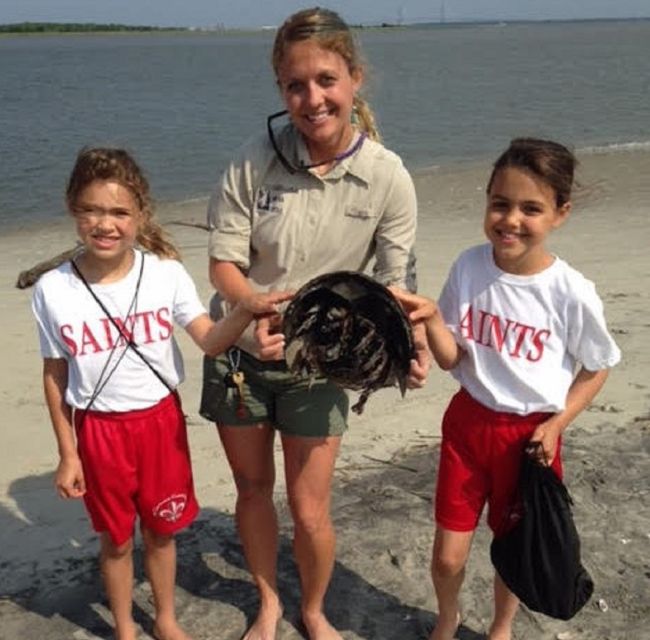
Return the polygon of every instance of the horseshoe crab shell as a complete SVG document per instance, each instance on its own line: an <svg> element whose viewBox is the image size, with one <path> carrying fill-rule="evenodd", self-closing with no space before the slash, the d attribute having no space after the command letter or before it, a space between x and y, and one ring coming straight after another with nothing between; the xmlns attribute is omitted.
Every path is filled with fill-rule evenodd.
<svg viewBox="0 0 650 640"><path fill-rule="evenodd" d="M314 278L298 290L284 314L283 331L286 341L285 354L289 370L295 374L311 377L324 376L344 388L361 391L359 401L351 408L358 414L362 413L367 397L377 389L398 384L403 396L406 389L406 381L413 355L413 340L410 324L401 307L387 288L364 274L348 271L338 271Z"/></svg>

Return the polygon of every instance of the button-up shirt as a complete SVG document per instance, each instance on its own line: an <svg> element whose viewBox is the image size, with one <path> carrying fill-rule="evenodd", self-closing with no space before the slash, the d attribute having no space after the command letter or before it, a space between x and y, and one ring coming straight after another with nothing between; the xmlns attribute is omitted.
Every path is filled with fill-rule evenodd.
<svg viewBox="0 0 650 640"><path fill-rule="evenodd" d="M324 175L305 170L291 174L281 163L265 136L245 145L223 175L220 186L210 201L208 219L210 227L209 254L217 260L233 262L246 274L255 290L262 291L298 288L317 275L339 270L366 271L374 257L373 274L378 281L407 288L409 262L415 239L417 209L415 192L411 178L398 156L376 142L366 139L356 153L338 163ZM309 163L309 156L302 136L289 124L278 137L278 144L287 157ZM247 351L256 352L249 330L238 344Z"/></svg>

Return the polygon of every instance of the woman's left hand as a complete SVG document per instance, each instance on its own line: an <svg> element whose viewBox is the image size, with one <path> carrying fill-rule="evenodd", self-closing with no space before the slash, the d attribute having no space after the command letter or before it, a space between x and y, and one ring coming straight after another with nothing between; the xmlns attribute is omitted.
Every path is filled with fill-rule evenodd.
<svg viewBox="0 0 650 640"><path fill-rule="evenodd" d="M432 357L428 347L426 336L426 329L423 322L417 322L413 327L413 334L415 354L415 358L411 360L411 364L409 374L407 380L407 387L411 389L423 388L426 383L427 378L432 362Z"/></svg>

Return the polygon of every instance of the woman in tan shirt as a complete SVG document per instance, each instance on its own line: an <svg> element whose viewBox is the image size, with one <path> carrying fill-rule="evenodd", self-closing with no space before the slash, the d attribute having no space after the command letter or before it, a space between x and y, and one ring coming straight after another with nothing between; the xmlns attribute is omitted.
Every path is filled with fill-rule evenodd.
<svg viewBox="0 0 650 640"><path fill-rule="evenodd" d="M272 59L277 83L287 111L269 117L268 134L245 145L225 172L210 205L210 277L218 293L212 310L227 313L228 307L253 290L295 289L315 276L341 269L363 271L374 258L374 277L382 283L414 289L413 249L417 209L413 182L398 156L380 145L372 113L359 93L364 76L356 44L347 25L332 11L318 8L302 11L288 18L276 35ZM275 430L281 434L288 499L294 523L294 551L302 582L302 619L311 640L341 638L323 614L323 601L334 565L335 536L330 517L331 480L341 437L347 426L348 399L343 391L324 378L312 384L287 372L278 319L260 319L226 357L205 359L201 415L216 422L237 488L236 518L247 561L262 599L257 618L244 640L273 640L282 609L276 582L278 527L272 498L275 475L273 449ZM411 386L423 385L429 362L425 345L411 365Z"/></svg>

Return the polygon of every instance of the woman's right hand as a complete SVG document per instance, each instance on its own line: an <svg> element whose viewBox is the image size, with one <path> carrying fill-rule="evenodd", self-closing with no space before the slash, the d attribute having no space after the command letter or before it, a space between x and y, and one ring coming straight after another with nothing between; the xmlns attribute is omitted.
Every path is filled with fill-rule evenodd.
<svg viewBox="0 0 650 640"><path fill-rule="evenodd" d="M67 498L81 498L86 492L86 488L83 470L81 460L77 456L61 458L55 476L55 486L60 497Z"/></svg>
<svg viewBox="0 0 650 640"><path fill-rule="evenodd" d="M256 339L259 346L257 357L263 361L278 360L282 360L284 357L285 335L281 333L281 315L277 314L270 316L263 316L256 319L256 325L254 333Z"/></svg>

